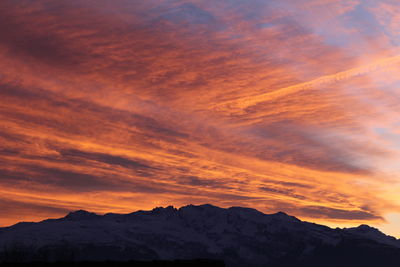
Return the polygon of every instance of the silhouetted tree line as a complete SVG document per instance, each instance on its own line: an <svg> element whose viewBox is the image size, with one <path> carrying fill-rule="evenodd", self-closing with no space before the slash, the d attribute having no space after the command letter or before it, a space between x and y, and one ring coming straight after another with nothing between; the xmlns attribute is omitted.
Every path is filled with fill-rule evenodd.
<svg viewBox="0 0 400 267"><path fill-rule="evenodd" d="M70 262L74 261L75 249L70 246L56 247L45 247L38 249L34 247L18 243L13 244L2 248L0 252L0 263L8 262L9 263L39 262L43 262L60 261Z"/></svg>
<svg viewBox="0 0 400 267"><path fill-rule="evenodd" d="M21 267L37 267L41 266L48 267L65 267L69 266L80 267L88 267L93 266L100 267L104 266L109 267L114 267L149 266L172 267L189 266L225 267L224 261L207 259L179 260L165 261L167 260L137 261L126 261L122 262L114 261L75 261L76 249L69 246L61 247L63 248L51 247L43 248L39 249L21 244L17 243L3 248L0 253L0 266Z"/></svg>
<svg viewBox="0 0 400 267"><path fill-rule="evenodd" d="M192 267L190 266L197 267L224 267L225 265L222 261L212 260L201 259L197 260L183 260L163 261L159 260L155 261L137 261L117 262L113 261L93 262L89 261L77 262L21 262L17 263L13 262L4 262L0 263L0 266L9 267L71 267L88 267L92 266L101 267L103 266L108 267L158 267Z"/></svg>

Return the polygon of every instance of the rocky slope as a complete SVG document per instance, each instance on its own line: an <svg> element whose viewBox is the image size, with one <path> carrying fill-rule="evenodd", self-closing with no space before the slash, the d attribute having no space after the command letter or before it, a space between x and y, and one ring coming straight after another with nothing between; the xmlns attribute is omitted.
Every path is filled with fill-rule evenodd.
<svg viewBox="0 0 400 267"><path fill-rule="evenodd" d="M129 260L180 259L223 259L227 266L400 266L400 240L385 235L374 228L364 225L355 228L335 229L320 225L301 221L282 212L268 215L253 209L236 207L225 209L209 205L194 206L190 205L177 209L171 206L166 208L156 208L150 211L139 211L129 214L111 214L99 215L82 210L70 213L63 218L46 220L38 223L20 223L10 227L0 229L0 261L19 261L94 260L99 261L110 260L125 261Z"/></svg>

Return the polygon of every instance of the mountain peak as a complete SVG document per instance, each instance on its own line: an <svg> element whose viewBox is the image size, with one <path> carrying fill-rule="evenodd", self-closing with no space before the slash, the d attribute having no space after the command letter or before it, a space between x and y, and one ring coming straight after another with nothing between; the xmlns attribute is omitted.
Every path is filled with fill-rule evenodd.
<svg viewBox="0 0 400 267"><path fill-rule="evenodd" d="M190 204L186 206L181 207L184 208L195 208L199 209L197 208L204 209L220 209L220 208L211 204L205 203L207 204L196 205Z"/></svg>
<svg viewBox="0 0 400 267"><path fill-rule="evenodd" d="M280 211L277 212L272 215L281 216L289 216L287 213Z"/></svg>
<svg viewBox="0 0 400 267"><path fill-rule="evenodd" d="M145 211L144 213L155 215L164 216L168 216L166 217L172 216L176 213L177 209L171 205L170 206L164 207L157 207L148 212Z"/></svg>
<svg viewBox="0 0 400 267"><path fill-rule="evenodd" d="M222 208L209 204L196 205L190 204L189 205L179 208L179 211L187 211L196 213L200 212L217 212L218 210L222 210Z"/></svg>
<svg viewBox="0 0 400 267"><path fill-rule="evenodd" d="M357 227L355 227L356 229L364 231L379 231L378 229L365 224L362 224Z"/></svg>
<svg viewBox="0 0 400 267"><path fill-rule="evenodd" d="M383 233L376 228L370 226L365 224L362 224L357 227L347 228L344 229L347 230L349 232L360 234L365 234L372 233L384 235Z"/></svg>
<svg viewBox="0 0 400 267"><path fill-rule="evenodd" d="M400 241L395 238L391 236L389 236L383 233L378 229L365 224L362 224L357 227L349 228L345 228L344 230L349 233L362 237L370 239L380 243L391 245L400 248Z"/></svg>
<svg viewBox="0 0 400 267"><path fill-rule="evenodd" d="M152 260L157 259L192 258L210 257L223 259L227 266L238 266L238 261L243 266L264 266L272 262L295 260L294 264L281 266L307 266L296 264L297 259L290 258L293 251L305 257L318 257L320 249L330 249L334 256L337 251L347 251L349 245L356 250L362 251L362 255L370 255L368 248L400 257L400 241L385 235L375 228L365 225L352 228L334 230L328 227L301 221L283 212L272 214L265 214L252 208L238 207L223 208L207 204L202 205L189 205L178 209L172 206L159 207L146 211L139 211L128 214L116 214L110 213L102 216L83 210L77 210L60 219L53 219L35 223L22 224L0 229L0 263L3 248L11 246L16 240L26 248L31 260L42 259L41 254L35 255L36 251L46 251L53 259L62 260L59 252L71 247L77 260L113 260L124 261L142 259ZM235 252L241 247L246 253ZM382 264L378 266L398 266ZM383 259L379 253L379 261ZM334 266L349 266L338 264ZM324 263L316 266L325 266ZM366 240L368 247L364 246Z"/></svg>
<svg viewBox="0 0 400 267"><path fill-rule="evenodd" d="M289 221L295 221L299 222L300 221L297 217L289 215L287 213L280 211L279 212L272 214L271 215L276 218L279 218L280 220Z"/></svg>
<svg viewBox="0 0 400 267"><path fill-rule="evenodd" d="M208 209L216 209L214 208L220 209L220 208L211 204L206 203L206 204L199 205L198 207L200 207Z"/></svg>
<svg viewBox="0 0 400 267"><path fill-rule="evenodd" d="M89 212L85 210L79 210L71 212L69 214L64 217L64 219L71 220L90 220L98 217L100 216L95 213Z"/></svg>

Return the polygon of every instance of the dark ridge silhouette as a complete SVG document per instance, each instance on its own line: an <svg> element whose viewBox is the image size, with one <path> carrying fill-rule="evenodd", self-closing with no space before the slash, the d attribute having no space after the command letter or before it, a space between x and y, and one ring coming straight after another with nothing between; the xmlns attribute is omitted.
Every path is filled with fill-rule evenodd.
<svg viewBox="0 0 400 267"><path fill-rule="evenodd" d="M126 267L187 267L205 267L203 266L212 267L224 267L225 265L223 261L217 260L193 259L195 260L182 260L164 261L160 260L156 261L129 261L125 262L109 261L104 261L100 262L96 261L72 262L24 262L20 263L12 262L4 262L0 264L0 266L9 267L74 267Z"/></svg>
<svg viewBox="0 0 400 267"><path fill-rule="evenodd" d="M178 209L171 206L165 208L159 207L149 211L139 211L128 214L110 214L100 215L82 210L70 213L63 218L45 220L38 223L19 223L13 226L0 229L0 261L5 266L225 266L259 266L282 267L290 266L301 267L339 266L350 267L389 267L400 266L400 240L382 233L377 229L364 225L354 228L334 229L321 225L302 221L283 212L268 215L251 208L233 207L226 209L207 204L198 206L190 205Z"/></svg>

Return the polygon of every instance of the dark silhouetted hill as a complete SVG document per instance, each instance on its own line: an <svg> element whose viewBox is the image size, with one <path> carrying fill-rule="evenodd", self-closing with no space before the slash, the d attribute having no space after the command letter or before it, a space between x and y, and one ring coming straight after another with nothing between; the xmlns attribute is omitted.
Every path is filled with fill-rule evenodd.
<svg viewBox="0 0 400 267"><path fill-rule="evenodd" d="M267 215L253 209L236 207L225 209L209 205L190 205L177 209L173 207L157 208L150 211L139 211L129 214L111 214L99 215L82 210L70 213L63 218L46 220L38 223L20 223L10 227L0 229L0 261L24 264L34 262L38 264L47 262L48 266L79 266L76 264L99 264L86 266L183 266L170 264L183 264L187 266L197 266L201 264L205 266L222 266L222 261L228 266L262 266L281 267L286 266L305 267L324 266L361 267L376 266L385 267L400 266L400 241L384 234L374 228L364 225L355 228L335 229L320 225L301 221L282 212ZM185 260L208 259L207 263L195 261L177 262L176 259ZM141 264L168 264L166 265L139 265Z"/></svg>

